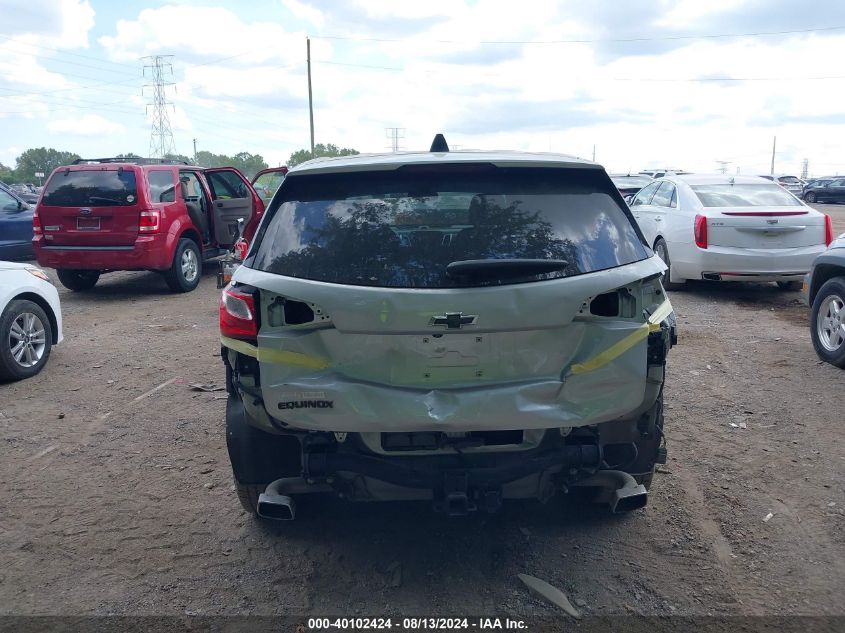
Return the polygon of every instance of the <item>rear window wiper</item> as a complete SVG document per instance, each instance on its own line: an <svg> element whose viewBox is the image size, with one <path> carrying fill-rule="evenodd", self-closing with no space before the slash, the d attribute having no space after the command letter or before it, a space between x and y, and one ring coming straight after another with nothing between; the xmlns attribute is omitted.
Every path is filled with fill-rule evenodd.
<svg viewBox="0 0 845 633"><path fill-rule="evenodd" d="M111 203L119 205L124 203L120 200L116 199L107 197L95 196L88 196L88 203L100 202Z"/></svg>
<svg viewBox="0 0 845 633"><path fill-rule="evenodd" d="M493 279L505 276L535 275L559 271L564 269L569 265L568 261L557 259L502 259L462 260L449 263L446 268L447 274L452 277L468 276L478 278L489 278Z"/></svg>

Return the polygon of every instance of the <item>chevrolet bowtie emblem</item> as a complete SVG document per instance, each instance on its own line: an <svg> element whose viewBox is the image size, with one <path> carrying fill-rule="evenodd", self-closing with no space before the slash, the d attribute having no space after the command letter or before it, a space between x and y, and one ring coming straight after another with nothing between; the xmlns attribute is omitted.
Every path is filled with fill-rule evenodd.
<svg viewBox="0 0 845 633"><path fill-rule="evenodd" d="M448 313L431 317L429 322L429 326L440 327L445 327L448 329L460 329L465 326L475 325L477 320L477 315L465 315L460 311L455 313Z"/></svg>

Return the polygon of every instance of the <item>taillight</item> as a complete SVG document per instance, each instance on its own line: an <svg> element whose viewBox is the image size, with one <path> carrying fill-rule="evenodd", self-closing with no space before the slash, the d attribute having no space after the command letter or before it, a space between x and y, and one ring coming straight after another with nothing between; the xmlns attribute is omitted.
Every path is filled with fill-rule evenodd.
<svg viewBox="0 0 845 633"><path fill-rule="evenodd" d="M33 213L32 221L33 223L33 239L37 239L43 235L43 230L40 218L37 207Z"/></svg>
<svg viewBox="0 0 845 633"><path fill-rule="evenodd" d="M219 310L219 323L221 335L232 338L256 340L258 330L254 299L252 295L241 292L230 285L223 289Z"/></svg>
<svg viewBox="0 0 845 633"><path fill-rule="evenodd" d="M151 233L159 231L160 225L160 212L156 210L149 210L147 211L141 211L139 219L139 232Z"/></svg>
<svg viewBox="0 0 845 633"><path fill-rule="evenodd" d="M694 230L695 243L699 248L706 249L708 248L707 224L707 217L702 215L695 215Z"/></svg>
<svg viewBox="0 0 845 633"><path fill-rule="evenodd" d="M833 233L832 220L830 215L825 214L825 243L828 247L832 243L833 239Z"/></svg>

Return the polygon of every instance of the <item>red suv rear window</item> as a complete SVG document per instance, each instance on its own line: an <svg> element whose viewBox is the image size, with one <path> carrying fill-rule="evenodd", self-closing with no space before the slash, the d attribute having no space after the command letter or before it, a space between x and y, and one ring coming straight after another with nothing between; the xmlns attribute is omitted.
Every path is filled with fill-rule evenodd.
<svg viewBox="0 0 845 633"><path fill-rule="evenodd" d="M137 192L135 172L131 170L116 169L114 170L68 170L56 172L46 186L42 200L43 205L51 206L74 207L127 206L137 204Z"/></svg>

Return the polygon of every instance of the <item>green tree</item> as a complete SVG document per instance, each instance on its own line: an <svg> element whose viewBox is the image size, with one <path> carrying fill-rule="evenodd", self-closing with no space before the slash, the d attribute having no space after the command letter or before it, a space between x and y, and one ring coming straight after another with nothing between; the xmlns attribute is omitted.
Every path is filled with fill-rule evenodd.
<svg viewBox="0 0 845 633"><path fill-rule="evenodd" d="M201 166L206 168L217 167L235 167L250 179L259 171L268 167L262 156L257 154L254 155L248 152L240 152L232 157L222 154L216 154L206 151L198 151L196 157L196 163Z"/></svg>
<svg viewBox="0 0 845 633"><path fill-rule="evenodd" d="M189 157L184 155L178 154L167 154L163 157L166 159L173 160L182 161L189 164L193 164L193 160Z"/></svg>
<svg viewBox="0 0 845 633"><path fill-rule="evenodd" d="M15 178L21 182L38 182L35 173L40 172L44 173L45 177L57 167L70 164L81 157L76 153L41 147L26 150L16 160Z"/></svg>
<svg viewBox="0 0 845 633"><path fill-rule="evenodd" d="M313 158L326 157L332 157L345 156L359 154L359 151L351 148L340 148L333 144L317 144L314 149L313 156L310 150L302 149L292 153L288 161L288 166L292 167Z"/></svg>
<svg viewBox="0 0 845 633"><path fill-rule="evenodd" d="M196 153L195 161L197 165L208 168L211 167L216 167L225 166L229 164L231 160L230 158L224 155L218 155L208 151L202 150Z"/></svg>
<svg viewBox="0 0 845 633"><path fill-rule="evenodd" d="M119 154L115 157L117 158L121 158L132 159L141 158L141 156L137 154L130 152L128 153Z"/></svg>
<svg viewBox="0 0 845 633"><path fill-rule="evenodd" d="M241 171L247 178L252 179L257 172L268 167L262 156L257 154L254 155L248 152L240 152L232 158L232 165Z"/></svg>
<svg viewBox="0 0 845 633"><path fill-rule="evenodd" d="M12 184L15 180L14 173L13 169L4 165L0 162L0 182L3 182L7 184Z"/></svg>

